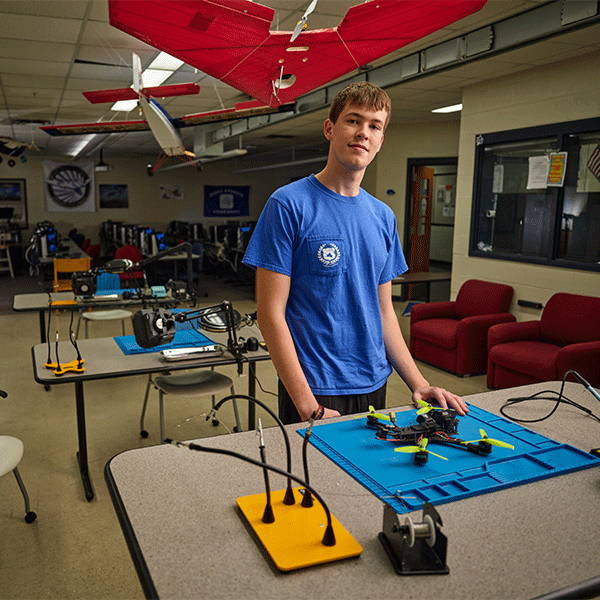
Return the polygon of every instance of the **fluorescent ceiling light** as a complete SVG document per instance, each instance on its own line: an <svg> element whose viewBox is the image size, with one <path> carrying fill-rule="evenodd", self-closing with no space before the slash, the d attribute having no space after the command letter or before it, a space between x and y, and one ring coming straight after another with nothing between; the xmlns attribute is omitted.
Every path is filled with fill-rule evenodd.
<svg viewBox="0 0 600 600"><path fill-rule="evenodd" d="M462 110L462 104L456 104L454 105L448 106L432 110L431 112L438 113L448 113L460 111Z"/></svg>
<svg viewBox="0 0 600 600"><path fill-rule="evenodd" d="M184 62L169 55L162 51L157 57L142 74L142 78L144 87L155 87L159 86L165 81L178 69L184 64ZM125 100L116 102L111 108L111 110L128 112L134 109L138 105L138 100Z"/></svg>
<svg viewBox="0 0 600 600"><path fill-rule="evenodd" d="M184 62L171 56L165 52L161 52L151 63L148 68L153 69L175 71L181 67L184 63Z"/></svg>
<svg viewBox="0 0 600 600"><path fill-rule="evenodd" d="M119 112L120 111L128 112L135 109L138 104L138 100L123 100L115 103L111 108L111 110Z"/></svg>
<svg viewBox="0 0 600 600"><path fill-rule="evenodd" d="M69 156L75 157L87 146L90 141L96 137L96 134L88 134L81 138L75 143L66 151L66 155Z"/></svg>
<svg viewBox="0 0 600 600"><path fill-rule="evenodd" d="M152 87L159 86L167 79L172 75L173 71L158 69L153 69L149 68L142 72L143 83L144 87Z"/></svg>

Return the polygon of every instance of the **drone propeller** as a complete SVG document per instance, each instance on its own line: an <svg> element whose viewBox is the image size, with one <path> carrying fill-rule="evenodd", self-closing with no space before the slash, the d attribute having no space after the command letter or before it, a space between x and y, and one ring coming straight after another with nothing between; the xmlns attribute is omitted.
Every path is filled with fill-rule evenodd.
<svg viewBox="0 0 600 600"><path fill-rule="evenodd" d="M369 405L369 414L368 416L374 417L379 419L384 420L390 421L391 419L389 415L381 413L377 413L372 405Z"/></svg>
<svg viewBox="0 0 600 600"><path fill-rule="evenodd" d="M306 28L307 24L308 16L313 12L316 7L318 0L312 0L311 4L308 7L301 19L297 24L293 32L290 42L293 42L304 29Z"/></svg>
<svg viewBox="0 0 600 600"><path fill-rule="evenodd" d="M417 399L418 404L420 404L422 408L418 409L417 411L417 415L424 414L429 412L435 408L430 404L423 400L419 399Z"/></svg>
<svg viewBox="0 0 600 600"><path fill-rule="evenodd" d="M427 447L428 439L424 437L416 446L405 446L397 447L393 450L396 452L410 453L425 452L433 455L444 460L448 460L448 459L425 448Z"/></svg>
<svg viewBox="0 0 600 600"><path fill-rule="evenodd" d="M514 446L505 442L498 440L493 439L488 437L486 433L483 429L478 429L481 435L481 439L469 441L465 441L464 444L483 442L488 443L495 446L507 448L514 449Z"/></svg>

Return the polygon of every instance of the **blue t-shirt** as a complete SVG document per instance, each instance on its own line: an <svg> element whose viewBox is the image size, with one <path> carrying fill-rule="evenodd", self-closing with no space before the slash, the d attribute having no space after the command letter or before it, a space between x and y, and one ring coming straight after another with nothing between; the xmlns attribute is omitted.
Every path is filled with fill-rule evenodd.
<svg viewBox="0 0 600 600"><path fill-rule="evenodd" d="M405 272L407 268L398 237L396 219L390 208L363 190L354 198L335 194L312 175L278 189L265 205L242 262L254 268L260 267L290 276L291 282L286 317L304 373L313 393L317 395L345 395L371 392L384 385L392 370L386 357L377 292L378 287Z"/></svg>

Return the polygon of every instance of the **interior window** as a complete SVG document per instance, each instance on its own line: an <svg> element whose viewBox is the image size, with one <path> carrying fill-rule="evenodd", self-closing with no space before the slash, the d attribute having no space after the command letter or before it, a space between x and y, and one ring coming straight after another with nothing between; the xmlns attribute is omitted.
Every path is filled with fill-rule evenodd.
<svg viewBox="0 0 600 600"><path fill-rule="evenodd" d="M478 136L470 251L470 255L486 255L509 260L555 264L556 266L600 270L600 119ZM594 131L578 132L582 127L595 127Z"/></svg>

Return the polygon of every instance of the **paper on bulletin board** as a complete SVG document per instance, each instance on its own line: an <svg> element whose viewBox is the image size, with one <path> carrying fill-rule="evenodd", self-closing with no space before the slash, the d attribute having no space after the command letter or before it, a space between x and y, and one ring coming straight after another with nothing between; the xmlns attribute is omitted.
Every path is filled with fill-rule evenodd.
<svg viewBox="0 0 600 600"><path fill-rule="evenodd" d="M550 153L550 162L549 171L547 179L547 186L558 187L563 187L566 172L567 156L567 152Z"/></svg>
<svg viewBox="0 0 600 600"><path fill-rule="evenodd" d="M545 189L547 186L547 181L550 168L550 157L544 154L543 156L535 156L529 157L529 168L527 185L527 189Z"/></svg>

